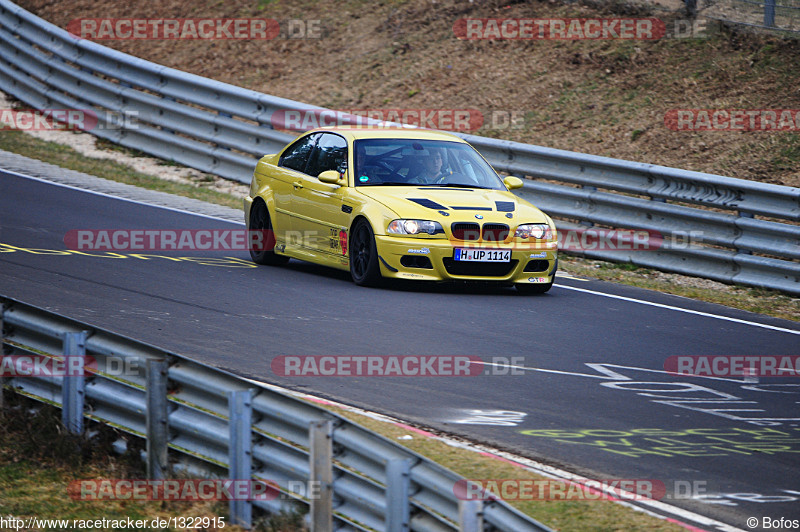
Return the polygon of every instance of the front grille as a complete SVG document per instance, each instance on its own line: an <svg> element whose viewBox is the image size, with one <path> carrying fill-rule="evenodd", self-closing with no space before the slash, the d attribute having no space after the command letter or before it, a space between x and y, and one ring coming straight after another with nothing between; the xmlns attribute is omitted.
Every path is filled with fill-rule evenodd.
<svg viewBox="0 0 800 532"><path fill-rule="evenodd" d="M483 227L483 231L482 236L484 241L504 241L508 237L509 231L509 226L504 224L486 223Z"/></svg>
<svg viewBox="0 0 800 532"><path fill-rule="evenodd" d="M483 277L506 277L517 266L517 260L512 260L508 263L486 262L472 262L456 261L451 257L444 257L443 262L444 266L448 273L452 275Z"/></svg>
<svg viewBox="0 0 800 532"><path fill-rule="evenodd" d="M549 261L545 260L531 260L526 266L524 270L526 272L543 272L548 270L549 266Z"/></svg>
<svg viewBox="0 0 800 532"><path fill-rule="evenodd" d="M460 222L451 224L451 232L454 239L468 241L476 241L480 239L480 226L476 223Z"/></svg>

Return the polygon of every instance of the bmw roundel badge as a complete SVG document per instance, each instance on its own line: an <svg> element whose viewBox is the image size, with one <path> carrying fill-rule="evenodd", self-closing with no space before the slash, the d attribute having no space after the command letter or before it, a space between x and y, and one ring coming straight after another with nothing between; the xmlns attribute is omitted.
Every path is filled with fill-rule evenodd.
<svg viewBox="0 0 800 532"><path fill-rule="evenodd" d="M483 215L477 214L475 216L476 219L483 219Z"/></svg>

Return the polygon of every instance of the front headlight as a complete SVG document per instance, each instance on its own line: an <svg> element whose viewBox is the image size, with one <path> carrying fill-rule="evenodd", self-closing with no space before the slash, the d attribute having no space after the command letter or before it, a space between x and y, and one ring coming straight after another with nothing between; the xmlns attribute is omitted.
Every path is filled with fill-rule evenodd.
<svg viewBox="0 0 800 532"><path fill-rule="evenodd" d="M439 222L427 220L401 219L391 221L387 228L387 232L391 234L414 235L424 233L431 235L440 234L444 234L444 230Z"/></svg>
<svg viewBox="0 0 800 532"><path fill-rule="evenodd" d="M549 225L545 224L524 224L517 227L515 234L515 238L531 238L539 240L550 240L553 238L553 234Z"/></svg>

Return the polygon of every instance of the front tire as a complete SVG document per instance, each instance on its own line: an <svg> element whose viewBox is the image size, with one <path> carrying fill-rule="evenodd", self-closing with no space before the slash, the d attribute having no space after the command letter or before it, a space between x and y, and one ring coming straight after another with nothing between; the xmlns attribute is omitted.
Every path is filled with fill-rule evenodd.
<svg viewBox="0 0 800 532"><path fill-rule="evenodd" d="M252 204L248 226L248 230L253 231L261 231L264 236L262 240L263 244L259 249L250 244L250 256L255 263L263 265L282 265L287 263L289 258L285 256L274 253L275 237L273 228L267 207L263 201L259 200Z"/></svg>
<svg viewBox="0 0 800 532"><path fill-rule="evenodd" d="M369 223L363 219L359 219L352 229L350 236L350 268L351 276L355 284L362 286L378 286L382 279L379 266L377 250L374 235Z"/></svg>

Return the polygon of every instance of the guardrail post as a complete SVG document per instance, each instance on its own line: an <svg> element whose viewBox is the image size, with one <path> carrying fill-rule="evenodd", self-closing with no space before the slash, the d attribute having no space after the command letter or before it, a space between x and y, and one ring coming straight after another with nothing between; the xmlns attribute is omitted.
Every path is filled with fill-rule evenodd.
<svg viewBox="0 0 800 532"><path fill-rule="evenodd" d="M411 459L394 459L387 462L386 509L386 531L391 532L407 532L410 528L410 505L409 500Z"/></svg>
<svg viewBox="0 0 800 532"><path fill-rule="evenodd" d="M253 389L245 390L228 392L229 412L229 479L239 481L252 481L252 407ZM252 503L248 500L231 500L229 506L231 524L241 526L246 529L252 528Z"/></svg>
<svg viewBox="0 0 800 532"><path fill-rule="evenodd" d="M591 221L582 219L580 219L578 223L582 226L589 227L594 227L595 223ZM598 191L597 187L589 185L580 185L580 188L589 191Z"/></svg>
<svg viewBox="0 0 800 532"><path fill-rule="evenodd" d="M754 218L754 215L752 213L740 211L737 211L738 216L742 218ZM749 255L752 255L752 251L747 249L739 248L737 245L736 249L737 253Z"/></svg>
<svg viewBox="0 0 800 532"><path fill-rule="evenodd" d="M697 14L697 0L685 0L686 14L689 18L695 18Z"/></svg>
<svg viewBox="0 0 800 532"><path fill-rule="evenodd" d="M84 391L85 381L83 373L85 366L85 345L88 331L65 333L63 341L63 353L65 368L65 373L62 379L62 422L70 433L79 434L83 432Z"/></svg>
<svg viewBox="0 0 800 532"><path fill-rule="evenodd" d="M484 501L480 500L459 500L459 532L482 532L483 528L483 507Z"/></svg>
<svg viewBox="0 0 800 532"><path fill-rule="evenodd" d="M168 411L167 388L168 362L164 360L148 360L146 370L146 438L147 468L148 478L152 480L161 480L165 478L168 468Z"/></svg>
<svg viewBox="0 0 800 532"><path fill-rule="evenodd" d="M764 25L770 27L775 27L775 10L776 4L775 0L765 0L764 9Z"/></svg>
<svg viewBox="0 0 800 532"><path fill-rule="evenodd" d="M310 532L332 532L333 528L332 514L333 510L332 424L331 420L311 422L310 427L310 482L319 484L318 498L311 498L310 505Z"/></svg>
<svg viewBox="0 0 800 532"><path fill-rule="evenodd" d="M176 99L175 98L170 96L164 95L163 98L168 101L176 101ZM171 134L175 134L175 130L166 128L161 128L165 131Z"/></svg>
<svg viewBox="0 0 800 532"><path fill-rule="evenodd" d="M228 118L232 118L232 114L222 111L218 111L218 116L220 116ZM231 148L218 144L216 144L216 147L227 151L231 151Z"/></svg>

